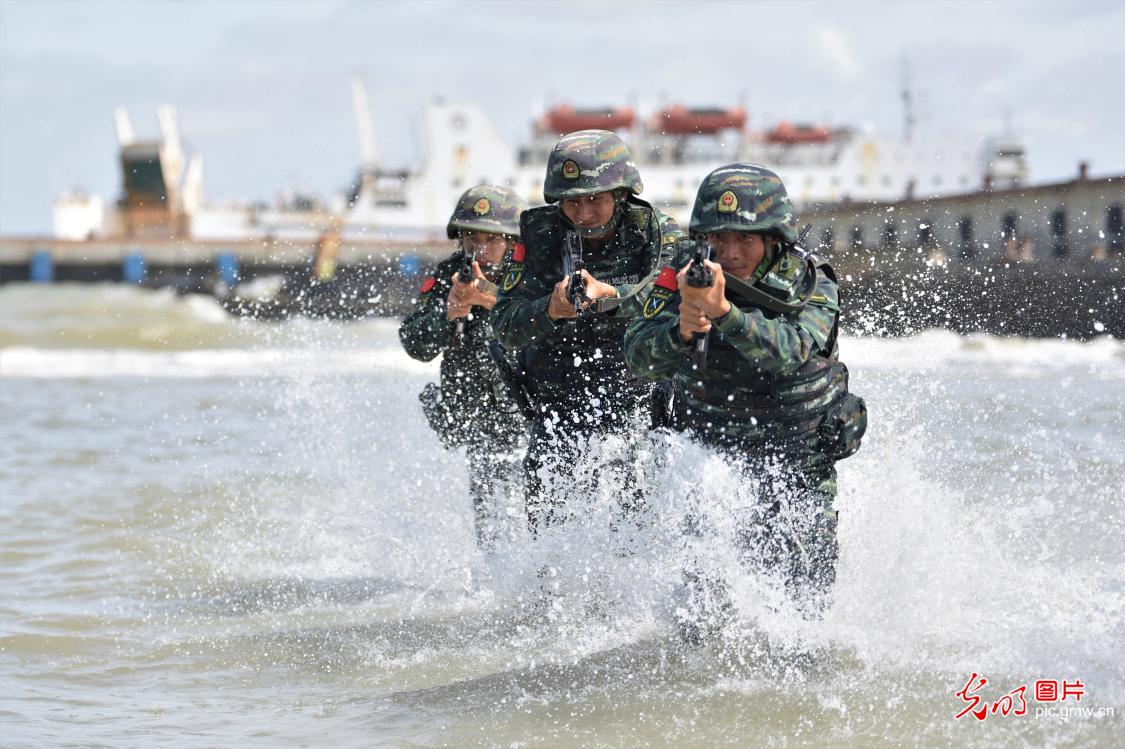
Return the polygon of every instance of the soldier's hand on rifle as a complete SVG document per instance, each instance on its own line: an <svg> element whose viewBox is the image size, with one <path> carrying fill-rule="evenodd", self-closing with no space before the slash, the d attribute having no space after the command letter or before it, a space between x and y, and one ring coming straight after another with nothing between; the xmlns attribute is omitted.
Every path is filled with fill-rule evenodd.
<svg viewBox="0 0 1125 749"><path fill-rule="evenodd" d="M617 290L613 285L602 282L593 277L585 269L581 271L586 283L586 295L589 299L612 298L618 296Z"/></svg>
<svg viewBox="0 0 1125 749"><path fill-rule="evenodd" d="M708 333L711 328L711 322L701 308L689 302L681 301L679 309L679 334L684 343L691 342L694 333Z"/></svg>
<svg viewBox="0 0 1125 749"><path fill-rule="evenodd" d="M474 261L472 265L475 279L467 283L460 282L456 273L452 276L452 286L447 301L447 318L453 320L468 316L474 306L480 306L490 311L496 302L496 297L478 289L478 281L487 279L481 270L478 262Z"/></svg>
<svg viewBox="0 0 1125 749"><path fill-rule="evenodd" d="M577 318L574 305L568 300L567 293L569 286L569 277L564 276L555 286L549 302L548 315L553 321L562 318ZM582 306L584 308L589 306L591 301L600 298L610 298L618 296L617 289L612 285L599 281L583 269L581 273L586 283L585 293L587 300Z"/></svg>
<svg viewBox="0 0 1125 749"><path fill-rule="evenodd" d="M690 341L693 333L707 333L710 329L712 320L722 317L731 310L730 302L725 298L725 280L720 265L711 261L705 261L714 276L714 283L707 287L694 287L687 283L686 276L691 263L685 266L677 275L678 288L681 298L679 311L680 323L679 331L682 339L686 342Z"/></svg>
<svg viewBox="0 0 1125 749"><path fill-rule="evenodd" d="M549 319L556 320L566 318L576 318L577 316L574 306L567 298L567 292L569 285L569 277L564 276L560 281L556 283L550 298L547 312Z"/></svg>
<svg viewBox="0 0 1125 749"><path fill-rule="evenodd" d="M729 312L731 308L730 302L725 298L725 279L720 265L707 259L706 264L713 274L714 280L712 286L702 287L696 287L687 283L686 275L691 266L691 262L677 274L678 289L682 300L702 309L708 318L715 319L721 317Z"/></svg>

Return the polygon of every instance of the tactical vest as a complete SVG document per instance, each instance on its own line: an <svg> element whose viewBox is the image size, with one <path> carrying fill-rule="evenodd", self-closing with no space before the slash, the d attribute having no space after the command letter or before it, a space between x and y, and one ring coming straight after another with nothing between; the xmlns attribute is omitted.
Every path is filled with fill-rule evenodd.
<svg viewBox="0 0 1125 749"><path fill-rule="evenodd" d="M855 452L866 425L866 410L862 400L848 393L848 370L838 359L836 321L826 347L794 371L782 374L753 367L717 330L711 333L706 369L695 372L687 358L675 375L675 397L672 407L673 424L677 429L694 431L707 442L738 448L785 447L795 451L794 458L820 457L825 460L837 460ZM773 293L789 289L789 304L798 297L797 290L810 287L804 273L793 273L793 263L779 262L780 273L770 272L758 285ZM746 311L756 308L772 319L784 313L764 309L735 296L730 301ZM809 273L825 273L834 280L830 265L816 257L807 266Z"/></svg>
<svg viewBox="0 0 1125 749"><path fill-rule="evenodd" d="M623 337L630 318L613 311L558 321L556 331L521 352L521 363L535 384L541 400L556 401L579 389L594 393L604 390L607 396L647 388L635 384L624 363ZM596 251L587 246L583 255L587 271L599 280L616 286L639 283L652 272L658 260L661 240L659 228L652 207L633 197L627 204L614 235ZM551 287L563 278L562 257L565 228L558 205L526 211L524 237L528 252L548 259L540 279Z"/></svg>
<svg viewBox="0 0 1125 749"><path fill-rule="evenodd" d="M425 387L421 398L424 410L431 426L447 446L455 447L484 439L492 443L496 449L503 449L515 444L523 430L523 424L488 351L487 343L495 338L486 310L477 307L471 317L465 319L463 335L452 334L441 356L440 369L440 386L431 384ZM435 275L444 279L453 275L463 263L464 253L459 250L435 269Z"/></svg>

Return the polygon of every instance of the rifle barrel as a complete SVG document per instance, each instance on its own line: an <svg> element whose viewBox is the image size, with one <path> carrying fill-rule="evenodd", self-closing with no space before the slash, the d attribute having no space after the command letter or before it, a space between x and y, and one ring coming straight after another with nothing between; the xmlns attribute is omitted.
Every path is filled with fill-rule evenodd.
<svg viewBox="0 0 1125 749"><path fill-rule="evenodd" d="M693 262L686 275L686 280L689 285L696 288L706 288L714 285L714 272L704 264L711 257L711 247L704 239L698 238L695 242ZM709 334L700 332L692 333L692 349L690 355L690 359L695 370L700 371L706 368L706 364L709 346Z"/></svg>

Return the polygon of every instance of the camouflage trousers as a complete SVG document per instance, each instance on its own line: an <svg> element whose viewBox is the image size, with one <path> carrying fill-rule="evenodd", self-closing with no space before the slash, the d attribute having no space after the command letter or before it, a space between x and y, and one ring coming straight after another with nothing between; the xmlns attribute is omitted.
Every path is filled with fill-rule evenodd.
<svg viewBox="0 0 1125 749"><path fill-rule="evenodd" d="M792 599L810 613L822 608L835 582L838 554L837 531L837 513L833 506L836 493L836 476L834 468L824 472L812 473L796 471L785 477L770 475L766 479L758 505L751 516L745 519L738 529L739 545L745 564L760 573L780 575Z"/></svg>
<svg viewBox="0 0 1125 749"><path fill-rule="evenodd" d="M619 400L608 412L591 415L587 407L576 409L572 403L543 404L540 408L543 417L532 428L527 452L523 464L526 487L527 522L533 536L541 528L565 521L569 514L568 505L576 499L597 496L603 483L617 493L614 510L618 519L633 512L643 504L637 479L633 474L633 458L643 434L638 421L639 407L648 394L640 391ZM621 438L622 447L611 454L599 454L592 461L588 453L593 449L603 449L606 439Z"/></svg>
<svg viewBox="0 0 1125 749"><path fill-rule="evenodd" d="M699 440L728 456L755 491L750 506L742 507L734 525L735 542L744 571L763 577L779 579L788 597L804 616L817 617L823 612L835 581L838 555L837 518L834 502L837 493L836 472L833 464L822 462L818 467L809 468L807 455L795 461L774 451L751 447L736 451L730 444L720 445L705 438ZM689 595L697 599L691 606L713 607L724 598L722 591L702 590L717 582L701 578L699 570L685 569L685 579ZM688 538L701 536L698 520L690 516L684 524Z"/></svg>
<svg viewBox="0 0 1125 749"><path fill-rule="evenodd" d="M503 515L507 508L522 500L523 480L518 453L510 446L499 445L480 439L468 442L466 450L470 497L473 505L475 538L478 548L484 551L491 551L495 549L503 528Z"/></svg>

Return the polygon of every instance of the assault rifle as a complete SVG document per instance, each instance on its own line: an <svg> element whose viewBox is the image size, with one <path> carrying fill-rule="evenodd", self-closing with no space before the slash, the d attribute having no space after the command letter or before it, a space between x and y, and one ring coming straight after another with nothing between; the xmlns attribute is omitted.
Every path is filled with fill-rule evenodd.
<svg viewBox="0 0 1125 749"><path fill-rule="evenodd" d="M475 258L475 251L471 249L463 247L464 256L462 263L457 272L457 281L461 283L468 283L472 282L474 277L473 266ZM467 317L457 318L455 325L455 331L458 336L464 336Z"/></svg>
<svg viewBox="0 0 1125 749"><path fill-rule="evenodd" d="M569 279L567 290L567 299L574 307L577 317L582 317L587 314L586 304L590 301L586 292L586 281L582 272L585 268L581 238L577 231L569 230L564 237L562 263L564 276Z"/></svg>
<svg viewBox="0 0 1125 749"><path fill-rule="evenodd" d="M702 238L696 238L692 263L685 275L686 283L692 287L701 288L714 286L714 272L704 264L711 259L712 250L708 242ZM692 334L692 341L691 360L694 370L700 371L706 368L706 364L709 344L709 334L704 332L697 332Z"/></svg>

